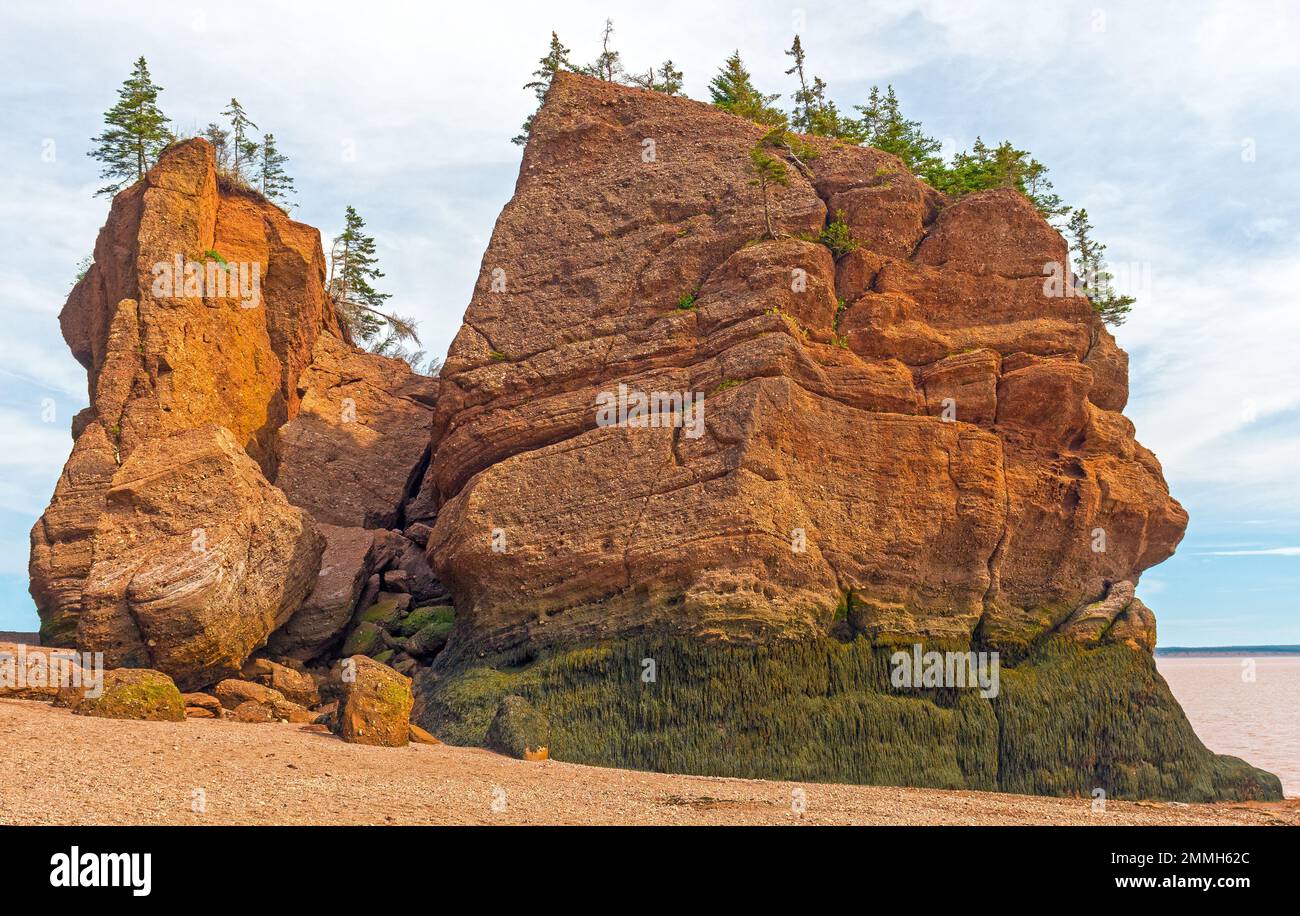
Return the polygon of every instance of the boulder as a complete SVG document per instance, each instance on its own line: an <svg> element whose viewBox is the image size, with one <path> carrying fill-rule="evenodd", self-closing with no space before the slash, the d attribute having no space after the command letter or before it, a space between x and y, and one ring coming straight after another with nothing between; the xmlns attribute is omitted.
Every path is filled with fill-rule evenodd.
<svg viewBox="0 0 1300 916"><path fill-rule="evenodd" d="M269 639L268 648L276 654L302 660L313 659L338 639L350 620L373 567L374 532L367 529L318 523L317 527L325 542L318 576L312 591L303 604Z"/></svg>
<svg viewBox="0 0 1300 916"><path fill-rule="evenodd" d="M370 622L362 621L350 632L342 647L342 656L361 655L374 657L387 649L386 633L384 629L376 624Z"/></svg>
<svg viewBox="0 0 1300 916"><path fill-rule="evenodd" d="M223 718L223 707L220 701L211 694L199 692L182 693L182 698L185 709L185 716L193 718Z"/></svg>
<svg viewBox="0 0 1300 916"><path fill-rule="evenodd" d="M415 743L437 745L443 743L433 735L419 726L412 723L410 726L410 735L409 739L411 743Z"/></svg>
<svg viewBox="0 0 1300 916"><path fill-rule="evenodd" d="M358 623L369 623L390 631L396 631L412 604L412 596L406 593L390 592L380 592L377 597L375 603L359 612L357 616Z"/></svg>
<svg viewBox="0 0 1300 916"><path fill-rule="evenodd" d="M276 716L270 705L253 700L246 700L234 707L230 717L236 721L253 724L260 724L275 721Z"/></svg>
<svg viewBox="0 0 1300 916"><path fill-rule="evenodd" d="M424 658L436 655L446 644L455 626L454 610L446 606L416 608L403 620L399 628L399 633L406 638L401 644L405 652L414 657Z"/></svg>
<svg viewBox="0 0 1300 916"><path fill-rule="evenodd" d="M172 679L162 672L149 669L114 669L105 672L100 696L92 696L85 690L72 708L73 714L106 718L160 721L183 721L185 717L185 705L180 692Z"/></svg>
<svg viewBox="0 0 1300 916"><path fill-rule="evenodd" d="M550 728L546 717L539 712L524 698L516 695L509 695L501 699L487 732L486 743L488 747L518 759L547 760L550 740Z"/></svg>
<svg viewBox="0 0 1300 916"><path fill-rule="evenodd" d="M206 425L144 441L115 472L93 542L94 562L85 586L77 622L77 644L85 651L103 651L108 666L151 666L169 674L185 689L199 689L238 672L249 655L296 610L315 583L323 544L310 519L270 484L227 429Z"/></svg>
<svg viewBox="0 0 1300 916"><path fill-rule="evenodd" d="M246 680L250 680L279 692L286 699L305 708L319 704L320 698L316 682L310 674L264 658L259 658L248 661L243 670L242 677Z"/></svg>
<svg viewBox="0 0 1300 916"><path fill-rule="evenodd" d="M347 742L383 746L406 746L410 732L409 719L412 707L411 679L363 655L355 655L342 660L335 668L335 676L340 686L341 695L334 727L338 735Z"/></svg>
<svg viewBox="0 0 1300 916"><path fill-rule="evenodd" d="M257 702L268 706L277 701L286 701L285 696L277 690L252 681L233 679L225 679L215 685L212 692L223 707L232 710L246 702Z"/></svg>
<svg viewBox="0 0 1300 916"><path fill-rule="evenodd" d="M61 689L79 687L93 676L93 671L83 670L82 663L87 660L79 654L66 649L0 642L0 699L28 699L54 701Z"/></svg>

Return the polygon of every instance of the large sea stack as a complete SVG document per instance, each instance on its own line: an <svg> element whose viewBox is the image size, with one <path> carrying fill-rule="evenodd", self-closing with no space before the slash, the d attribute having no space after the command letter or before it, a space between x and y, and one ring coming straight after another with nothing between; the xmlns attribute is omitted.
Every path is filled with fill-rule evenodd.
<svg viewBox="0 0 1300 916"><path fill-rule="evenodd" d="M47 640L113 652L112 664L159 668L188 688L210 684L256 654L324 665L341 654L370 654L414 676L417 720L444 741L482 745L505 712L546 726L533 740L559 760L706 774L1194 800L1281 797L1276 777L1204 748L1154 667L1155 619L1133 592L1142 572L1172 555L1188 519L1126 417L1127 359L1083 296L1044 279L1068 263L1066 244L1019 192L1005 188L949 200L884 152L813 138L784 158L790 183L770 189L771 238L748 154L768 129L700 103L560 72L534 122L514 196L500 217L440 381L353 348L328 302L318 234L238 188L224 188L202 140L173 146L146 179L117 197L89 272L63 310L64 337L91 374L91 408L73 424L77 443L48 511L33 531L32 581ZM260 264L262 303L154 296L150 267L177 254ZM933 652L998 653L999 689L898 684L894 655ZM818 236L838 218L859 244L837 255Z"/></svg>

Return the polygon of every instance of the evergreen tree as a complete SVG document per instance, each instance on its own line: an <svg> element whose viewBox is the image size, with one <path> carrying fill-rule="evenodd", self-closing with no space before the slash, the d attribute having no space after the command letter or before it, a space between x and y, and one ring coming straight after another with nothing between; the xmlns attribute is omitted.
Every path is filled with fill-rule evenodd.
<svg viewBox="0 0 1300 916"><path fill-rule="evenodd" d="M807 134L836 138L857 144L864 140L861 129L857 121L841 115L835 103L828 98L826 82L815 75L809 85L805 69L806 59L800 36L796 35L790 49L784 53L793 58L794 64L784 73L797 76L800 88L793 94L794 107L791 118L791 125L794 130Z"/></svg>
<svg viewBox="0 0 1300 916"><path fill-rule="evenodd" d="M230 163L229 131L225 130L215 123L210 123L201 135L214 147L215 160L218 170L222 172L228 171Z"/></svg>
<svg viewBox="0 0 1300 916"><path fill-rule="evenodd" d="M737 50L726 61L710 84L711 99L714 105L732 113L766 125L784 127L787 122L786 114L771 104L779 98L779 94L765 95L757 90Z"/></svg>
<svg viewBox="0 0 1300 916"><path fill-rule="evenodd" d="M1117 294L1112 286L1113 275L1109 272L1104 258L1106 246L1093 240L1091 236L1092 227L1085 209L1081 208L1074 211L1068 223L1074 257L1076 284L1088 297L1094 310L1106 324L1118 326L1126 320L1136 300L1131 296Z"/></svg>
<svg viewBox="0 0 1300 916"><path fill-rule="evenodd" d="M414 322L383 310L384 302L392 296L374 290L371 282L385 276L379 269L374 238L364 233L365 223L353 207L347 206L345 216L345 230L333 240L328 288L341 321L354 341L358 341L373 349L380 346L391 353L393 347L406 340L419 341Z"/></svg>
<svg viewBox="0 0 1300 916"><path fill-rule="evenodd" d="M642 88L660 92L673 96L685 96L682 91L683 83L683 72L675 68L671 60L665 60L657 72L652 66L645 76L634 76L630 78L632 83Z"/></svg>
<svg viewBox="0 0 1300 916"><path fill-rule="evenodd" d="M167 119L157 105L158 93L163 90L153 83L143 55L135 63L131 74L118 92L118 102L103 116L107 127L99 136L92 138L93 148L87 154L103 164L100 177L112 181L97 192L97 196L113 194L126 184L141 178L157 159L161 152L173 139Z"/></svg>
<svg viewBox="0 0 1300 916"><path fill-rule="evenodd" d="M240 181L244 180L243 165L256 155L257 143L249 139L249 131L257 129L257 125L251 121L237 99L232 97L230 105L222 114L231 119L231 125L233 162L231 172L232 177Z"/></svg>
<svg viewBox="0 0 1300 916"><path fill-rule="evenodd" d="M945 168L939 154L941 143L923 133L919 122L907 119L901 112L896 93L891 84L883 96L877 86L872 87L867 105L854 106L862 116L856 126L859 135L868 145L899 156L913 173L934 184Z"/></svg>
<svg viewBox="0 0 1300 916"><path fill-rule="evenodd" d="M568 56L570 52L558 39L557 33L553 31L548 52L540 61L540 68L533 73L534 79L524 85L524 88L533 90L540 106L549 88L555 73L561 70L574 70L574 65ZM517 146L526 144L535 115L535 113L527 118L522 126L520 134L511 139Z"/></svg>
<svg viewBox="0 0 1300 916"><path fill-rule="evenodd" d="M750 183L760 189L767 238L776 238L771 217L770 198L770 191L773 185L788 186L788 173L783 161L767 152L768 147L783 142L784 127L778 126L758 141L750 151Z"/></svg>
<svg viewBox="0 0 1300 916"><path fill-rule="evenodd" d="M861 126L853 119L842 116L834 102L826 96L827 85L820 77L814 77L813 85L809 91L811 113L807 132L815 135L835 138L857 144L863 143L864 138Z"/></svg>
<svg viewBox="0 0 1300 916"><path fill-rule="evenodd" d="M605 22L602 37L602 50L594 62L583 69L585 74L610 82L623 82L626 75L624 68L621 62L620 53L611 49L610 42L614 31L612 20L607 18Z"/></svg>
<svg viewBox="0 0 1300 916"><path fill-rule="evenodd" d="M805 57L800 36L796 34L790 49L784 52L788 56L792 57L794 62L791 68L784 71L788 75L796 75L799 83L799 89L793 94L794 110L790 121L792 129L804 133L812 133L814 105L815 98L807 83L804 69Z"/></svg>
<svg viewBox="0 0 1300 916"><path fill-rule="evenodd" d="M294 183L283 167L289 158L278 151L273 134L268 133L264 135L260 150L259 189L268 199L278 202L287 207L294 190Z"/></svg>
<svg viewBox="0 0 1300 916"><path fill-rule="evenodd" d="M1011 187L1023 193L1049 222L1071 211L1054 192L1052 183L1046 179L1047 168L1026 151L1018 149L1007 140L990 149L978 136L970 151L955 153L951 165L930 178L932 184L938 189L955 196L998 187Z"/></svg>
<svg viewBox="0 0 1300 916"><path fill-rule="evenodd" d="M1072 208L1064 204L1059 195L1055 193L1053 184L1045 177L1048 170L1044 165L1031 157L1022 172L1022 190L1033 203L1043 217L1050 223L1070 213Z"/></svg>

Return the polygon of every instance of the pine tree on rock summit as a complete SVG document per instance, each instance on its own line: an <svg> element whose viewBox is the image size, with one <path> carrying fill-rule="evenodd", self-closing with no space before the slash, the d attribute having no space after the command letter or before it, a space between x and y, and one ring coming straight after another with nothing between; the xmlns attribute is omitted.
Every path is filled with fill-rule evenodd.
<svg viewBox="0 0 1300 916"><path fill-rule="evenodd" d="M131 74L118 93L118 101L104 116L106 130L91 140L95 147L86 154L104 164L99 177L112 181L97 192L96 196L113 194L129 183L139 179L157 160L163 149L174 139L166 117L157 105L158 94L163 89L153 83L145 58L141 56L135 63Z"/></svg>
<svg viewBox="0 0 1300 916"><path fill-rule="evenodd" d="M719 72L710 83L710 94L713 105L761 124L785 127L787 123L786 114L772 104L779 98L779 94L767 95L759 92L752 82L752 78L736 50L725 62Z"/></svg>
<svg viewBox="0 0 1300 916"><path fill-rule="evenodd" d="M570 50L561 43L556 32L552 31L548 53L539 60L540 68L533 73L534 79L525 84L523 88L533 90L540 108L556 72L563 70L572 71L576 68L569 56ZM526 145L536 113L528 116L522 126L520 134L516 135L511 141L517 145Z"/></svg>
<svg viewBox="0 0 1300 916"><path fill-rule="evenodd" d="M245 181L243 170L244 164L255 156L257 148L256 142L249 139L249 131L257 129L257 125L251 121L237 99L232 97L230 105L222 114L230 118L231 124L233 162L231 168L231 176L238 181Z"/></svg>
<svg viewBox="0 0 1300 916"><path fill-rule="evenodd" d="M290 198L294 191L294 182L285 170L284 165L288 162L288 157L280 153L273 134L266 133L260 148L260 164L258 180L261 193L269 199L286 207L290 206Z"/></svg>

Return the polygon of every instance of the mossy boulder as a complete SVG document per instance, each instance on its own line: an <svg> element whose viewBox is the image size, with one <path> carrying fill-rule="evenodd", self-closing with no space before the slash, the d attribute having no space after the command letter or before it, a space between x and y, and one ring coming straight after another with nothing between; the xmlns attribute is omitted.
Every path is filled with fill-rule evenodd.
<svg viewBox="0 0 1300 916"><path fill-rule="evenodd" d="M444 636L449 634L454 626L455 616L454 608L444 605L430 605L415 608L401 622L396 631L399 636L410 637L423 630L434 627L440 630Z"/></svg>
<svg viewBox="0 0 1300 916"><path fill-rule="evenodd" d="M386 648L385 631L377 623L364 621L357 624L345 640L342 650L343 656L351 656L360 655L374 657Z"/></svg>
<svg viewBox="0 0 1300 916"><path fill-rule="evenodd" d="M338 683L339 704L334 724L335 732L347 742L385 746L404 746L408 743L410 731L409 725L412 706L411 680L379 662L364 655L356 655L339 661L331 674Z"/></svg>
<svg viewBox="0 0 1300 916"><path fill-rule="evenodd" d="M381 592L376 602L358 615L357 621L371 623L390 631L395 631L412 604L410 594Z"/></svg>
<svg viewBox="0 0 1300 916"><path fill-rule="evenodd" d="M519 759L545 759L550 741L550 727L546 717L521 696L509 695L501 699L485 737L486 746Z"/></svg>
<svg viewBox="0 0 1300 916"><path fill-rule="evenodd" d="M159 721L183 721L185 717L185 704L178 687L168 675L152 669L114 669L104 673L102 689L98 696L91 696L84 690L72 710L74 714L116 719L129 719Z"/></svg>

